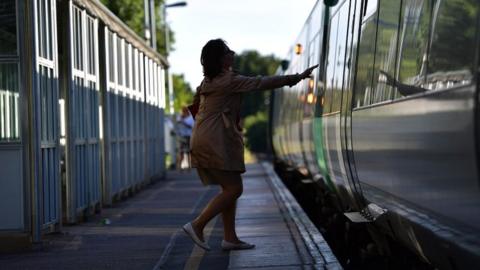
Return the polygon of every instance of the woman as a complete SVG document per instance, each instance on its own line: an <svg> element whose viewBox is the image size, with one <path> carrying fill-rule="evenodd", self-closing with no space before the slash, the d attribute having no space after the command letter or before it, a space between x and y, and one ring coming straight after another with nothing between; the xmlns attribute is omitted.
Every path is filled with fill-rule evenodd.
<svg viewBox="0 0 480 270"><path fill-rule="evenodd" d="M220 39L211 40L203 47L201 55L201 63L203 67L204 78L197 90L194 99L194 107L198 106L198 112L196 116L191 139L191 152L192 166L196 168L199 176L204 185L220 185L222 189L221 193L214 197L195 220L184 225L183 228L196 244L206 250L210 249L203 237L203 230L209 221L221 212L224 226L224 238L221 245L224 250L239 249L250 249L256 246L242 241L236 235L235 224L236 201L241 196L243 189L241 174L245 172L244 157L244 147L242 135L239 125L239 114L243 92L272 89L287 85L291 86L308 77L316 66L308 68L301 74L282 76L250 77L241 76L231 72L235 53Z"/></svg>

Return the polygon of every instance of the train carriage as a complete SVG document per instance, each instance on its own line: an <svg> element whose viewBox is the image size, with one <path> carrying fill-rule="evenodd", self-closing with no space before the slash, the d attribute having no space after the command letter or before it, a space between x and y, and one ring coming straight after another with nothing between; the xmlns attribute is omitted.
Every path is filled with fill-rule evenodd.
<svg viewBox="0 0 480 270"><path fill-rule="evenodd" d="M403 244L415 252L419 257L437 267L448 269L466 268L471 265L480 265L480 194L478 154L478 99L477 76L479 53L479 2L471 0L341 0L337 1L318 1L306 22L299 39L292 47L303 46L304 52L289 55L289 62L320 63L320 67L310 83L296 90L280 89L274 92L272 114L272 141L277 162L302 172L306 167L320 194L332 194L337 200L336 208L353 222L364 222L375 229L372 234L377 240L387 238ZM299 143L296 137L289 136L288 131L302 129L301 140L304 161L294 161L289 157L299 155L294 150ZM286 108L301 106L304 117L286 117ZM284 98L295 90L300 98ZM389 247L378 240L377 245L385 250ZM293 73L295 68L288 68L282 72ZM310 33L305 40L302 35L306 30ZM320 13L322 20L313 19Z"/></svg>

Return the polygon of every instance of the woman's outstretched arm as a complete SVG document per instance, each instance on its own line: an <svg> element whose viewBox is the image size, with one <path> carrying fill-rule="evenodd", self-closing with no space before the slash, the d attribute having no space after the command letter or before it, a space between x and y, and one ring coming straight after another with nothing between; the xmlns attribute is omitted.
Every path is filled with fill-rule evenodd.
<svg viewBox="0 0 480 270"><path fill-rule="evenodd" d="M256 90L264 90L273 89L288 85L288 86L292 86L296 84L303 79L309 77L311 73L318 65L316 65L307 69L300 74L277 76L265 76L251 77L239 75L234 75L232 82L232 91L237 92L244 92Z"/></svg>

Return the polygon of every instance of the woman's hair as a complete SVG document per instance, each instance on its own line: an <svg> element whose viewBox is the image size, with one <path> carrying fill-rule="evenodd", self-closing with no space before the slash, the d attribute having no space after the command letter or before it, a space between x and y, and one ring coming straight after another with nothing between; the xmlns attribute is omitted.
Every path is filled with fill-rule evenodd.
<svg viewBox="0 0 480 270"><path fill-rule="evenodd" d="M222 72L223 65L222 60L225 55L231 51L223 39L214 39L207 42L206 45L202 48L201 57L201 63L203 67L203 73L206 78L212 79L218 75Z"/></svg>

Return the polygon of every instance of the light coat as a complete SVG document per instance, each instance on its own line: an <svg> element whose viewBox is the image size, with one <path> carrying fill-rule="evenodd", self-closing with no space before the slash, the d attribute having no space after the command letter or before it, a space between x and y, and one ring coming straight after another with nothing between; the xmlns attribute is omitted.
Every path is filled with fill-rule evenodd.
<svg viewBox="0 0 480 270"><path fill-rule="evenodd" d="M190 143L191 147L191 154L192 166L196 168L208 168L229 171L237 171L241 173L245 172L244 155L244 145L242 133L238 122L243 93L255 90L264 90L278 88L287 85L293 85L300 81L300 75L253 77L238 75L230 71L226 71L211 80L205 77L197 89L193 102L200 105L197 113Z"/></svg>

